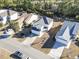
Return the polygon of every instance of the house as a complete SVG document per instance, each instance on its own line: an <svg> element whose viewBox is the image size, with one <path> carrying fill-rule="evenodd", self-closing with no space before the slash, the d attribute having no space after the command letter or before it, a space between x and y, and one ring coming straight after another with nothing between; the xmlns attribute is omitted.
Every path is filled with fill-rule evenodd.
<svg viewBox="0 0 79 59"><path fill-rule="evenodd" d="M76 36L79 29L79 23L76 22L64 21L64 23L60 30L57 32L56 37L55 35L56 41L57 41L63 44L65 45L63 46L67 46L66 47L71 44L69 43L74 39L75 39Z"/></svg>
<svg viewBox="0 0 79 59"><path fill-rule="evenodd" d="M19 27L19 31L23 30L22 29L23 23L25 19L26 21L26 19L28 15L27 13L23 13L17 20L17 21Z"/></svg>
<svg viewBox="0 0 79 59"><path fill-rule="evenodd" d="M24 19L25 24L30 24L34 21L38 19L38 15L35 14L35 13L32 13L28 14L28 15L25 19L25 21Z"/></svg>
<svg viewBox="0 0 79 59"><path fill-rule="evenodd" d="M36 14L32 13L29 14L25 13L19 18L18 17L18 21L17 21L19 25L20 28L19 31L26 36L28 32L29 33L33 33L31 34L35 35L33 34L40 35L42 32L49 31L53 24L53 19L51 19L45 16L40 16ZM40 31L38 31L39 28ZM30 26L31 25L33 26Z"/></svg>
<svg viewBox="0 0 79 59"><path fill-rule="evenodd" d="M32 22L32 28L31 33L34 35L39 35L39 37L42 33L50 30L53 24L53 19L49 18L45 16L39 16L38 19Z"/></svg>
<svg viewBox="0 0 79 59"><path fill-rule="evenodd" d="M33 21L38 19L38 15L37 15L33 13L30 13L26 14L28 13L23 13L17 20L17 22L19 26L19 31L17 31L17 35L20 37L22 37L22 35L26 37L27 36L30 34L31 28L31 24Z"/></svg>
<svg viewBox="0 0 79 59"><path fill-rule="evenodd" d="M27 17L24 19L23 24L24 29L23 27L22 32L25 36L31 35L30 34L31 32L32 22L38 19L38 15L37 15L33 13L29 13L31 14L27 14Z"/></svg>
<svg viewBox="0 0 79 59"><path fill-rule="evenodd" d="M0 9L0 23L5 24L7 24L5 23L9 20L6 19L15 20L20 16L18 16L18 12L11 10L6 9L2 9L1 11Z"/></svg>
<svg viewBox="0 0 79 59"><path fill-rule="evenodd" d="M36 14L32 13L26 14L28 13L23 13L18 19L17 21L20 29L19 29L21 32L23 25L24 27L24 23L26 27L27 26L33 22L35 19L36 21L38 16Z"/></svg>

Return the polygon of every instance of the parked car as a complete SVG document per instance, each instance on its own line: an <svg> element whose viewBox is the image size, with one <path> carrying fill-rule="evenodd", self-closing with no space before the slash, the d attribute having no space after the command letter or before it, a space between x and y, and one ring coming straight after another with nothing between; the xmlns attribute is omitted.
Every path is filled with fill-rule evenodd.
<svg viewBox="0 0 79 59"><path fill-rule="evenodd" d="M25 59L33 59L29 57L27 58Z"/></svg>
<svg viewBox="0 0 79 59"><path fill-rule="evenodd" d="M9 56L16 59L22 59L23 54L21 52L18 51L14 52L14 53Z"/></svg>

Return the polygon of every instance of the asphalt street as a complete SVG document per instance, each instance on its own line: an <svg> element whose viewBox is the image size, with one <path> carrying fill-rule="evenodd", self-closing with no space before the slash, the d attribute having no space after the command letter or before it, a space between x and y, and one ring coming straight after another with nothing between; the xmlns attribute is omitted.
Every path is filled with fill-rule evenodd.
<svg viewBox="0 0 79 59"><path fill-rule="evenodd" d="M14 39L10 39L12 40L0 40L0 48L2 48L6 49L12 53L16 51L19 51L23 53L23 59L27 59L25 58L30 57L33 59L53 59L53 58L35 49L29 46L25 46L23 45L19 42Z"/></svg>

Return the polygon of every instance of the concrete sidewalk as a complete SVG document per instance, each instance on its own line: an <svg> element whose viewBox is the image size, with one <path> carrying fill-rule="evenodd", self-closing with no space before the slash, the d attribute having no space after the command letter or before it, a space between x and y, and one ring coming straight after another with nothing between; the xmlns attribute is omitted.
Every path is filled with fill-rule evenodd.
<svg viewBox="0 0 79 59"><path fill-rule="evenodd" d="M27 37L26 40L25 40L21 43L24 45L31 45L34 41L34 39L35 41L37 37Z"/></svg>
<svg viewBox="0 0 79 59"><path fill-rule="evenodd" d="M48 55L49 55L55 59L60 59L61 56L65 47L63 46L64 45L58 42L57 41L51 50Z"/></svg>

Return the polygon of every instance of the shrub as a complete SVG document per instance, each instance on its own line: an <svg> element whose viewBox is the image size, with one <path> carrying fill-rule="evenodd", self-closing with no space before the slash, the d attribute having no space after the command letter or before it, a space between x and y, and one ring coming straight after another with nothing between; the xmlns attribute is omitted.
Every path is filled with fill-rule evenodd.
<svg viewBox="0 0 79 59"><path fill-rule="evenodd" d="M18 21L17 23L15 19L14 21L10 21L10 26L15 32L19 31L19 26Z"/></svg>
<svg viewBox="0 0 79 59"><path fill-rule="evenodd" d="M2 25L4 24L0 23L0 28L4 26Z"/></svg>

